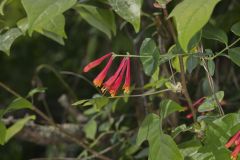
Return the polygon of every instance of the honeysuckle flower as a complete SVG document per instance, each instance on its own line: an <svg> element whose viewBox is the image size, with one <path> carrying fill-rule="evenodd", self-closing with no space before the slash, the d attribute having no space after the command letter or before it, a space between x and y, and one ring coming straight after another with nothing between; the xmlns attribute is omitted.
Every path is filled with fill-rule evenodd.
<svg viewBox="0 0 240 160"><path fill-rule="evenodd" d="M106 58L111 57L113 53L109 53L91 62L86 66L84 67L83 71L86 72L87 72L93 68L94 68L103 62Z"/></svg>
<svg viewBox="0 0 240 160"><path fill-rule="evenodd" d="M235 148L231 154L231 158L234 160L237 160L238 155L240 151L240 142L239 144L240 140L240 131L238 131L225 145L226 148L230 148L232 145L236 145Z"/></svg>
<svg viewBox="0 0 240 160"><path fill-rule="evenodd" d="M226 148L230 148L234 143L235 145L235 142L240 140L240 131L239 131L232 137L231 138L225 145Z"/></svg>
<svg viewBox="0 0 240 160"><path fill-rule="evenodd" d="M124 86L123 84L124 93L129 93L130 89L130 80L131 82L130 77L130 58L128 57L126 61L127 61L126 64L127 62L127 67L125 81Z"/></svg>
<svg viewBox="0 0 240 160"><path fill-rule="evenodd" d="M113 57L111 56L107 64L104 68L93 81L94 85L98 87L101 87L102 84L104 79L105 79L106 76L108 71L109 70L111 65L113 61Z"/></svg>
<svg viewBox="0 0 240 160"><path fill-rule="evenodd" d="M106 78L108 71L110 68L114 58L118 56L117 55L111 52L100 58L91 62L86 66L85 66L83 70L84 72L88 72L88 71L102 63L102 61L109 57L110 57L108 62L106 66L104 68L93 81L94 85L98 87L100 87L102 86L101 90L104 94L107 90L111 95L111 96L115 96L118 90L121 85L124 74L125 76L125 80L124 84L122 88L124 91L124 93L129 93L130 87L130 58L127 56L122 59L120 64L118 68L114 74L106 81L104 83L104 79Z"/></svg>
<svg viewBox="0 0 240 160"><path fill-rule="evenodd" d="M115 96L121 84L123 77L125 71L127 66L127 63L124 63L124 65L122 69L120 74L112 86L110 87L109 92L113 98Z"/></svg>
<svg viewBox="0 0 240 160"><path fill-rule="evenodd" d="M126 62L126 58L123 58L117 70L114 74L114 75L110 77L107 81L103 83L103 86L101 90L103 91L101 92L105 92L106 90L110 90L110 88L116 80L118 77Z"/></svg>

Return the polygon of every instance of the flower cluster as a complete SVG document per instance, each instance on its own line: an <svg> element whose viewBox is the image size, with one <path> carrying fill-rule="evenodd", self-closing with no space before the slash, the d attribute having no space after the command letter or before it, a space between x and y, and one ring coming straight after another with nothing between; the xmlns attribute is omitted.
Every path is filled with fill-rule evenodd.
<svg viewBox="0 0 240 160"><path fill-rule="evenodd" d="M239 152L240 152L240 131L238 131L225 145L226 148L230 148L233 144L235 144L235 148L231 154L231 158L234 160L237 160Z"/></svg>
<svg viewBox="0 0 240 160"><path fill-rule="evenodd" d="M107 91L112 95L110 96L115 96L122 82L123 77L125 74L125 82L122 88L124 91L124 93L129 93L130 89L130 59L129 57L125 57L122 59L120 64L118 68L114 74L107 80L104 83L104 81L111 66L114 59L114 54L112 53L108 53L100 58L91 62L86 66L85 66L83 71L86 72L90 71L93 67L94 68L102 63L105 59L109 58L108 62L104 68L97 76L93 81L94 85L98 87L102 87L101 90L103 93Z"/></svg>

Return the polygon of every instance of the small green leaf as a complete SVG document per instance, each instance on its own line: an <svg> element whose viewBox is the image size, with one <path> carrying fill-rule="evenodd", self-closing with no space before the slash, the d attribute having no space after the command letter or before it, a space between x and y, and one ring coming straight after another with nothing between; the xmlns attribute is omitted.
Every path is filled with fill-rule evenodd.
<svg viewBox="0 0 240 160"><path fill-rule="evenodd" d="M106 105L108 104L109 100L107 97L93 97L95 98L91 99L91 101L94 107L98 109L100 109Z"/></svg>
<svg viewBox="0 0 240 160"><path fill-rule="evenodd" d="M233 48L229 49L228 53L230 57L230 58L236 65L240 66L240 47L236 47L238 48Z"/></svg>
<svg viewBox="0 0 240 160"><path fill-rule="evenodd" d="M214 110L216 107L217 106L216 101L214 97L214 95L211 96L206 98L206 99L198 108L198 112L204 112ZM218 91L220 92L215 93L216 96L219 102L220 102L222 101L224 96L224 92L222 91Z"/></svg>
<svg viewBox="0 0 240 160"><path fill-rule="evenodd" d="M235 24L231 27L231 30L235 35L240 36L240 22L239 22Z"/></svg>
<svg viewBox="0 0 240 160"><path fill-rule="evenodd" d="M16 39L23 34L22 33L18 28L11 28L11 29L4 33L0 35L0 50L4 52L8 55L10 55L10 48L15 39Z"/></svg>
<svg viewBox="0 0 240 160"><path fill-rule="evenodd" d="M188 58L186 64L187 62L187 69L190 74L191 74L194 69L200 64L199 58L193 55L190 55Z"/></svg>
<svg viewBox="0 0 240 160"><path fill-rule="evenodd" d="M0 145L3 145L5 142L6 132L7 130L5 125L1 120L0 122Z"/></svg>
<svg viewBox="0 0 240 160"><path fill-rule="evenodd" d="M207 64L208 68L208 70L211 76L213 76L215 71L215 64L213 60L208 60Z"/></svg>
<svg viewBox="0 0 240 160"><path fill-rule="evenodd" d="M94 139L97 131L97 122L93 119L91 120L84 126L84 130L86 137L92 140Z"/></svg>
<svg viewBox="0 0 240 160"><path fill-rule="evenodd" d="M8 105L7 112L9 112L21 109L32 109L32 105L33 107L32 103L27 100L23 98L19 97L20 98L17 98L14 100L12 102L9 106Z"/></svg>
<svg viewBox="0 0 240 160"><path fill-rule="evenodd" d="M112 11L111 10L103 9L98 8L94 6L82 4L79 4L74 7L74 8L81 16L84 20L85 20L91 25L95 27L106 34L110 39L111 37L112 33L114 36L116 33L115 17Z"/></svg>
<svg viewBox="0 0 240 160"><path fill-rule="evenodd" d="M184 108L175 102L174 101L165 99L166 100L162 100L160 104L160 115L161 119L163 119L167 117L169 115L174 112L181 111L185 110L184 109Z"/></svg>
<svg viewBox="0 0 240 160"><path fill-rule="evenodd" d="M27 122L31 120L35 120L35 116L28 116L24 118L19 120L7 129L6 134L5 142L7 142L16 134L20 131L21 131L21 130Z"/></svg>
<svg viewBox="0 0 240 160"><path fill-rule="evenodd" d="M60 15L64 12L72 7L76 2L76 0L22 0L22 3L26 12L28 17L29 27L29 34L32 35L32 32L35 30L42 30L45 26L52 25L51 23L53 22L56 17Z"/></svg>
<svg viewBox="0 0 240 160"><path fill-rule="evenodd" d="M228 43L228 38L226 33L221 29L214 26L210 24L207 24L203 29L203 37L207 39L217 40L218 41L224 43L227 47Z"/></svg>
<svg viewBox="0 0 240 160"><path fill-rule="evenodd" d="M28 97L33 97L35 94L40 93L46 93L44 92L48 89L44 87L37 87L39 88L35 88L30 91L29 92L27 96Z"/></svg>
<svg viewBox="0 0 240 160"><path fill-rule="evenodd" d="M180 134L180 133L185 132L190 130L191 128L186 126L186 124L181 124L183 125L177 126L174 130L173 128L171 136L174 138Z"/></svg>
<svg viewBox="0 0 240 160"><path fill-rule="evenodd" d="M138 32L140 29L140 23L141 9L142 1L140 0L109 0L109 3L112 7L115 12L124 19L129 22L133 25L136 32Z"/></svg>
<svg viewBox="0 0 240 160"><path fill-rule="evenodd" d="M142 43L140 50L140 55L144 57L140 58L143 65L143 68L146 75L150 76L156 71L159 64L159 57L160 53L158 48L153 40L149 38L146 38ZM147 56L151 56L149 57L147 57ZM144 56L146 56L145 58Z"/></svg>
<svg viewBox="0 0 240 160"><path fill-rule="evenodd" d="M178 34L178 39L181 46L186 53L188 48L188 44L191 39L208 21L209 20L215 6L220 0L198 0L193 2L192 0L185 0L179 4L174 8L169 17L174 17L176 21L176 23Z"/></svg>

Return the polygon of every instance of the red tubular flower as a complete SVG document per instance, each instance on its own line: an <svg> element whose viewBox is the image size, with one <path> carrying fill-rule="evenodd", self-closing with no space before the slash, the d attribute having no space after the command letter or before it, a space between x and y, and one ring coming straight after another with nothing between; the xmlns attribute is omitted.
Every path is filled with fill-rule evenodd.
<svg viewBox="0 0 240 160"><path fill-rule="evenodd" d="M124 66L126 62L126 58L123 58L117 70L114 74L114 75L110 77L107 81L103 83L103 88L101 89L103 93L105 90L109 90L113 83L115 82Z"/></svg>
<svg viewBox="0 0 240 160"><path fill-rule="evenodd" d="M104 80L111 65L113 61L113 57L110 57L110 58L107 64L104 68L93 81L93 82L95 86L100 87L102 84L103 80Z"/></svg>
<svg viewBox="0 0 240 160"><path fill-rule="evenodd" d="M194 102L193 107L193 108L197 108L198 107L203 103L206 98L207 97L203 97ZM191 119L193 117L192 113L188 114L186 116L187 119ZM188 108L187 109L188 111Z"/></svg>
<svg viewBox="0 0 240 160"><path fill-rule="evenodd" d="M236 140L237 142L240 138L240 131L238 131L225 145L226 148L230 148L235 142Z"/></svg>
<svg viewBox="0 0 240 160"><path fill-rule="evenodd" d="M237 160L239 152L240 152L240 145L237 145L233 152L231 153L231 157L233 160Z"/></svg>
<svg viewBox="0 0 240 160"><path fill-rule="evenodd" d="M112 56L112 53L109 53L99 58L98 59L91 62L86 66L85 66L83 70L84 72L88 72L88 71L102 63L102 61L111 56Z"/></svg>
<svg viewBox="0 0 240 160"><path fill-rule="evenodd" d="M126 73L125 82L123 86L124 92L125 93L129 93L130 89L130 80L131 82L130 77L130 59L128 56L127 61L127 69Z"/></svg>
<svg viewBox="0 0 240 160"><path fill-rule="evenodd" d="M237 160L239 152L240 152L240 142L239 144L240 140L240 131L238 131L225 145L226 148L230 148L231 146L235 144L236 146L232 153L231 154L231 159L236 160Z"/></svg>
<svg viewBox="0 0 240 160"><path fill-rule="evenodd" d="M114 83L110 88L109 92L113 98L115 96L121 84L123 77L125 71L127 66L127 63L124 63L124 65L122 69L120 74L117 79Z"/></svg>

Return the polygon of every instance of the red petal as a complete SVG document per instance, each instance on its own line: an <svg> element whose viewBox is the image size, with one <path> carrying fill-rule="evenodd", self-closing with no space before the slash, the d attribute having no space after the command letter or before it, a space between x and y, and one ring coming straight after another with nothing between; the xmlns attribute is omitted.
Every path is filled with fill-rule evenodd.
<svg viewBox="0 0 240 160"><path fill-rule="evenodd" d="M113 57L110 57L110 58L107 64L104 68L98 75L94 80L93 82L95 86L100 87L102 84L103 80L104 80L111 65L113 61Z"/></svg>
<svg viewBox="0 0 240 160"><path fill-rule="evenodd" d="M83 70L84 72L88 72L88 71L102 63L102 61L109 57L110 56L112 56L112 53L109 53L99 58L98 59L91 62L86 66L85 66Z"/></svg>
<svg viewBox="0 0 240 160"><path fill-rule="evenodd" d="M226 148L228 148L232 146L233 143L234 145L234 143L238 138L240 135L240 131L238 131L225 145Z"/></svg>

